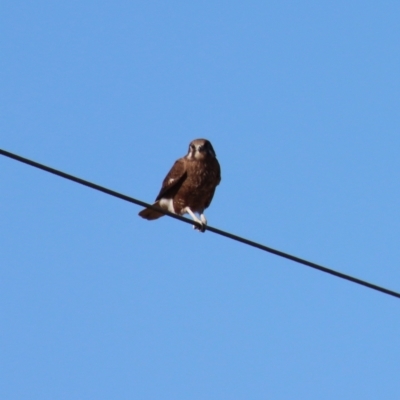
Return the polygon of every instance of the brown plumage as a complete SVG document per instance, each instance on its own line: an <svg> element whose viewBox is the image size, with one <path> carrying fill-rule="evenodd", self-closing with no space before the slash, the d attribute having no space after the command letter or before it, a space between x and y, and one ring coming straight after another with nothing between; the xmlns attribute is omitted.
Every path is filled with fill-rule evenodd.
<svg viewBox="0 0 400 400"><path fill-rule="evenodd" d="M163 181L161 189L153 205L176 214L182 215L188 213L194 220L202 225L201 231L204 231L207 221L204 215L204 211L211 203L215 190L221 179L220 168L215 152L210 142L205 139L196 139L191 142L189 146L189 150L187 155L177 160ZM162 217L164 214L149 208L147 208L138 213L140 216L148 220L153 220ZM200 219L196 217L195 213L200 214Z"/></svg>

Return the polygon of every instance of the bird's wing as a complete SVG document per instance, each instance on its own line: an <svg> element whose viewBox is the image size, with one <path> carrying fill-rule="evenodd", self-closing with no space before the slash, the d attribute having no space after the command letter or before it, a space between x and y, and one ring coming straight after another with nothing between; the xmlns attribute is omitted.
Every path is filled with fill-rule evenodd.
<svg viewBox="0 0 400 400"><path fill-rule="evenodd" d="M216 186L218 186L221 180L221 171L219 163L217 159L216 158L214 159L213 172L214 172L213 177L214 183L214 187L210 190L205 199L205 208L208 208L211 203L212 200L215 192Z"/></svg>
<svg viewBox="0 0 400 400"><path fill-rule="evenodd" d="M171 169L165 178L162 184L162 187L156 199L156 202L163 197L170 195L179 188L182 183L185 179L187 175L185 158L181 158L176 161Z"/></svg>

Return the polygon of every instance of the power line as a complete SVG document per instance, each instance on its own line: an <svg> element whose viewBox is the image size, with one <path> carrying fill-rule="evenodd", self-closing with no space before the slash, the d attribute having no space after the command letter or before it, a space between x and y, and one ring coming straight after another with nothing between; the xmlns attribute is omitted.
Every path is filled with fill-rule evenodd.
<svg viewBox="0 0 400 400"><path fill-rule="evenodd" d="M351 276L322 266L318 264L314 263L269 247L215 228L210 226L206 226L206 230L256 248L307 266L332 275L389 295L400 298L400 293L379 286ZM147 207L155 209L159 212L161 212L168 216L189 224L201 227L197 222L155 207L147 203L96 184L55 169L25 158L4 150L0 149L0 154L7 157L45 171L80 184L126 201L143 207Z"/></svg>

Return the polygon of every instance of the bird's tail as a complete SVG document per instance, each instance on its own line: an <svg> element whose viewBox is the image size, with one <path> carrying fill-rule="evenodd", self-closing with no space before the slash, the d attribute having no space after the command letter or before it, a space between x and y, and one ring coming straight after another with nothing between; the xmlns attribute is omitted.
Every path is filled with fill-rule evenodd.
<svg viewBox="0 0 400 400"><path fill-rule="evenodd" d="M145 219L150 220L154 220L164 216L164 214L153 209L147 208L139 212L138 215ZM157 201L157 202L153 204L153 206L161 208L159 206L159 201Z"/></svg>

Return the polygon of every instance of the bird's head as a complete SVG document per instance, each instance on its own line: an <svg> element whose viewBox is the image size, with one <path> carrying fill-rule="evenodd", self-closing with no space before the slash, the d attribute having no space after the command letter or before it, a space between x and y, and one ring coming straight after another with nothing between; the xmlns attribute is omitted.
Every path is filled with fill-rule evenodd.
<svg viewBox="0 0 400 400"><path fill-rule="evenodd" d="M216 156L215 152L211 144L208 140L204 139L196 139L191 142L189 146L187 157L189 159L203 160L209 157L215 158Z"/></svg>

